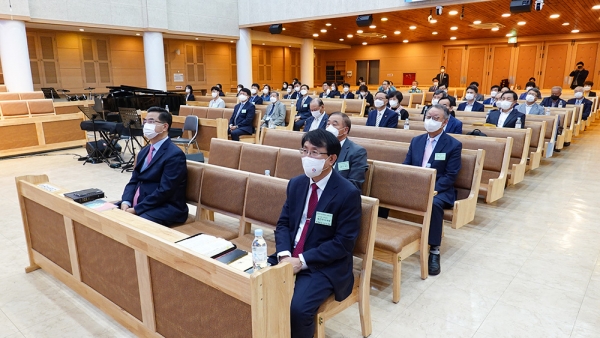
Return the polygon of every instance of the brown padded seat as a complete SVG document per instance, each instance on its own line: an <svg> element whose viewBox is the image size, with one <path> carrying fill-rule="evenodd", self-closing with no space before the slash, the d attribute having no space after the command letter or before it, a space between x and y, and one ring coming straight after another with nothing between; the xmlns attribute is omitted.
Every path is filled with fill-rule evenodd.
<svg viewBox="0 0 600 338"><path fill-rule="evenodd" d="M237 171L225 170L221 168L206 167L204 171L200 197L201 205L227 213L233 216L242 216L244 205L245 194L248 176L249 174Z"/></svg>
<svg viewBox="0 0 600 338"><path fill-rule="evenodd" d="M181 104L179 112L179 116L185 116L192 115L193 109L193 107L192 106L182 105Z"/></svg>
<svg viewBox="0 0 600 338"><path fill-rule="evenodd" d="M405 130L394 128L378 128L370 126L358 125L354 126L354 120L360 118L352 118L353 124L351 131L351 135L355 137L377 139L393 141L400 142L410 143L413 138L424 133L423 131L409 130ZM364 119L366 123L366 118L361 118Z"/></svg>
<svg viewBox="0 0 600 338"><path fill-rule="evenodd" d="M300 149L302 145L301 146L301 141L304 134L303 132L298 132L283 130L278 130L268 129L265 134L262 144L277 147L292 149Z"/></svg>
<svg viewBox="0 0 600 338"><path fill-rule="evenodd" d="M208 160L208 164L234 169L238 169L240 158L241 153L243 144L240 142L233 142L221 139L213 138L210 144L210 157Z"/></svg>
<svg viewBox="0 0 600 338"><path fill-rule="evenodd" d="M350 137L352 141L361 146L367 151L368 157L371 160L382 161L396 163L402 163L405 159L408 152L408 143L406 147L398 147L397 143L392 144L384 141L371 139L360 138Z"/></svg>
<svg viewBox="0 0 600 338"><path fill-rule="evenodd" d="M400 221L390 220L382 218L377 218L377 227L375 244L377 248L392 252L399 252L407 245L421 238L421 227L401 223Z"/></svg>
<svg viewBox="0 0 600 338"><path fill-rule="evenodd" d="M206 107L193 107L193 111L192 114L196 116L198 116L198 118L207 118L208 108Z"/></svg>
<svg viewBox="0 0 600 338"><path fill-rule="evenodd" d="M346 102L345 113L354 114L358 114L362 113L362 108L364 100L365 99L359 100L361 99L347 99Z"/></svg>
<svg viewBox="0 0 600 338"><path fill-rule="evenodd" d="M0 101L15 100L20 100L20 97L18 93L6 92L1 92L0 95Z"/></svg>
<svg viewBox="0 0 600 338"><path fill-rule="evenodd" d="M35 91L33 92L25 92L19 93L20 99L23 100L27 100L44 99L45 97L42 91Z"/></svg>
<svg viewBox="0 0 600 338"><path fill-rule="evenodd" d="M55 114L54 106L53 105L53 101L50 99L43 99L39 100L31 100L25 101L28 103L29 111L31 115L40 114Z"/></svg>
<svg viewBox="0 0 600 338"><path fill-rule="evenodd" d="M209 108L207 112L207 117L208 119L212 119L223 118L223 109L221 108Z"/></svg>
<svg viewBox="0 0 600 338"><path fill-rule="evenodd" d="M186 197L186 201L196 204L199 202L199 197L202 179L203 167L198 165L194 165L194 162L188 160L187 165L187 174Z"/></svg>
<svg viewBox="0 0 600 338"><path fill-rule="evenodd" d="M285 179L290 179L297 176L305 174L302 167L301 156L298 150L295 149L279 148L279 154L277 160L276 168L274 176Z"/></svg>
<svg viewBox="0 0 600 338"><path fill-rule="evenodd" d="M356 117L355 118L351 118L352 127L357 126L366 126L367 117Z"/></svg>
<svg viewBox="0 0 600 338"><path fill-rule="evenodd" d="M267 178L262 175L250 174L248 180L248 184L245 201L245 217L251 222L257 222L275 229L278 220L287 197L287 190L288 180L271 177Z"/></svg>
<svg viewBox="0 0 600 338"><path fill-rule="evenodd" d="M0 101L0 108L4 117L15 117L22 116L24 117L29 116L29 112L27 104L27 101L22 101Z"/></svg>
<svg viewBox="0 0 600 338"><path fill-rule="evenodd" d="M229 120L230 120L233 114L234 109L230 108L227 108L223 109L223 118Z"/></svg>
<svg viewBox="0 0 600 338"><path fill-rule="evenodd" d="M276 167L275 167L279 151L280 148L261 145L245 144L242 148L239 163L239 170L265 175L265 170L269 170L270 175L274 175Z"/></svg>
<svg viewBox="0 0 600 338"><path fill-rule="evenodd" d="M402 165L407 170L398 170L398 165L391 167L380 165L372 167L373 172L372 175L370 197L379 198L381 205L385 204L403 208L425 212L427 211L429 190L429 174L425 172L418 175L413 171L411 166ZM411 196L397 196L396 191L411 191Z"/></svg>

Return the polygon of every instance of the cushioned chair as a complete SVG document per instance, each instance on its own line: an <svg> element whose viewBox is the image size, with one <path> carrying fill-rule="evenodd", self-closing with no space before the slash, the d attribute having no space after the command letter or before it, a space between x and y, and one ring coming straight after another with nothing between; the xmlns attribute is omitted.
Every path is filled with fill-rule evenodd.
<svg viewBox="0 0 600 338"><path fill-rule="evenodd" d="M4 92L0 93L0 101L16 100L20 100L20 97L18 93L7 92Z"/></svg>
<svg viewBox="0 0 600 338"><path fill-rule="evenodd" d="M196 139L198 134L198 130L199 126L198 121L198 117L194 115L187 115L184 122L183 130L184 134L186 131L192 133L192 138L186 138L180 137L172 139L172 142L176 144L183 144L185 148L185 153L188 154L188 149L193 142L198 150L200 148Z"/></svg>
<svg viewBox="0 0 600 338"><path fill-rule="evenodd" d="M41 91L35 91L33 92L25 92L19 93L20 99L23 100L27 100L44 99L44 93Z"/></svg>
<svg viewBox="0 0 600 338"><path fill-rule="evenodd" d="M26 117L30 117L27 102L28 101L12 100L10 101L0 101L0 109L3 117L5 118Z"/></svg>
<svg viewBox="0 0 600 338"><path fill-rule="evenodd" d="M54 111L53 101L50 99L36 99L34 100L27 100L28 107L30 112L31 116L38 115L55 115L55 109Z"/></svg>

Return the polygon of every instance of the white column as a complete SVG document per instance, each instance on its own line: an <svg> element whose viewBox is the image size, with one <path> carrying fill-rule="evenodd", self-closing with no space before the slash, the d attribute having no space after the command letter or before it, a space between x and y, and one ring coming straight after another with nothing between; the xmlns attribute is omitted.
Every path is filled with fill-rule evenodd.
<svg viewBox="0 0 600 338"><path fill-rule="evenodd" d="M302 84L307 84L310 88L314 87L314 40L310 39L304 39L301 48L301 76L300 80Z"/></svg>
<svg viewBox="0 0 600 338"><path fill-rule="evenodd" d="M9 92L30 92L34 90L33 85L27 41L25 25L23 21L4 20L0 20L0 60L2 64L3 75L5 83Z"/></svg>
<svg viewBox="0 0 600 338"><path fill-rule="evenodd" d="M165 70L164 50L162 33L158 32L144 32L143 38L144 48L145 67L147 83L147 88L166 91L167 89Z"/></svg>
<svg viewBox="0 0 600 338"><path fill-rule="evenodd" d="M248 89L252 83L252 47L251 30L247 28L241 28L239 31L239 35L240 37L236 45L237 78L238 82Z"/></svg>

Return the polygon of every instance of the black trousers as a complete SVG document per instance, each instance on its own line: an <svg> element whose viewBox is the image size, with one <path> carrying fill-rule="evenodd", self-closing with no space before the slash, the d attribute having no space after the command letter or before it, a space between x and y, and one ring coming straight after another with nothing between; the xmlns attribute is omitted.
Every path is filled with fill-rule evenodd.
<svg viewBox="0 0 600 338"><path fill-rule="evenodd" d="M301 119L295 122L294 121L294 125L293 130L296 131L300 131L302 129L306 122L306 119Z"/></svg>
<svg viewBox="0 0 600 338"><path fill-rule="evenodd" d="M312 272L305 270L297 274L295 283L294 292L291 303L290 313L291 329L291 338L310 338L314 336L315 326L315 316L319 307L329 296L333 294L333 286L327 277L322 273L318 271Z"/></svg>

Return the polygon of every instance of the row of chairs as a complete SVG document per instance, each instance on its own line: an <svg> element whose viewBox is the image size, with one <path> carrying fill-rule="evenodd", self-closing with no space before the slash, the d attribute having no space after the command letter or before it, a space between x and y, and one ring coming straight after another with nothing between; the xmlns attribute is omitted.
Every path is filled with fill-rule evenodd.
<svg viewBox="0 0 600 338"><path fill-rule="evenodd" d="M44 99L35 99L31 100L20 100L0 101L0 119L2 120L12 118L22 118L56 114L52 100Z"/></svg>
<svg viewBox="0 0 600 338"><path fill-rule="evenodd" d="M0 101L15 100L25 100L40 99L44 99L44 93L41 91L35 91L33 92L0 92Z"/></svg>

